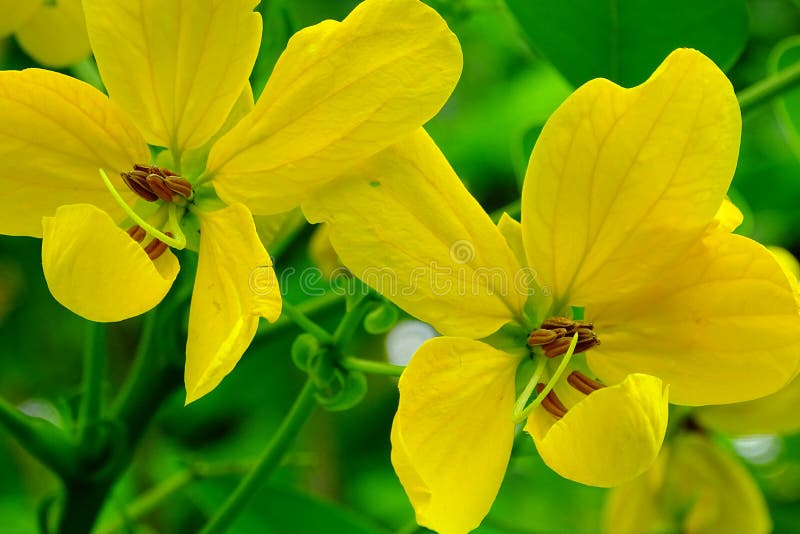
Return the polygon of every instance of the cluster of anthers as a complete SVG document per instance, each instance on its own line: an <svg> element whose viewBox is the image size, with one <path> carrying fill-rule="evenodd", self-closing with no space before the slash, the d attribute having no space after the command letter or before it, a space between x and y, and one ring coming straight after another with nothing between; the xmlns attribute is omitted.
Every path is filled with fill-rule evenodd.
<svg viewBox="0 0 800 534"><path fill-rule="evenodd" d="M575 354L584 352L600 344L592 323L583 321L574 320L563 317L554 317L544 321L539 328L530 333L527 344L531 347L540 347L542 352L547 359L552 359L565 354L565 359ZM567 413L568 409L561 401L553 390L553 386L542 383L536 383L535 389L538 396L545 395L540 401L541 406L558 420ZM588 395L606 386L577 370L573 370L567 377L567 383L582 394ZM557 380L563 367L560 365L553 380ZM565 360L564 366L569 362Z"/></svg>
<svg viewBox="0 0 800 534"><path fill-rule="evenodd" d="M164 201L183 207L193 198L193 191L192 184L186 179L167 169L149 165L135 164L133 171L120 173L122 180L136 195L148 202ZM153 261L159 257L169 248L169 244L162 239L154 237L143 249ZM126 231L137 243L141 243L150 232L139 224L135 224ZM171 239L175 235L171 232L166 232L162 235Z"/></svg>

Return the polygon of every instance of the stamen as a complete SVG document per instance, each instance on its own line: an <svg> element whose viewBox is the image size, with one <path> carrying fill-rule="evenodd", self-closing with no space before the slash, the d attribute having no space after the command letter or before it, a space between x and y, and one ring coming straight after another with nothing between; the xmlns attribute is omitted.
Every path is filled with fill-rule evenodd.
<svg viewBox="0 0 800 534"><path fill-rule="evenodd" d="M528 346L541 346L547 358L554 358L565 353L570 345L571 337L577 334L577 341L576 352L581 353L599 344L596 334L593 329L593 324L585 321L578 321L562 317L553 317L544 321L539 328L530 333L528 340Z"/></svg>
<svg viewBox="0 0 800 534"><path fill-rule="evenodd" d="M586 395L605 387L604 385L588 377L579 371L574 371L567 377L567 382L577 390Z"/></svg>
<svg viewBox="0 0 800 534"><path fill-rule="evenodd" d="M168 248L167 244L157 239L153 239L144 250L148 255L151 260L154 260L161 256ZM169 233L166 234L169 235Z"/></svg>
<svg viewBox="0 0 800 534"><path fill-rule="evenodd" d="M568 409L563 404L557 396L554 391L550 390L546 395L542 401L541 406L552 415L558 419L562 418L567 413ZM542 394L546 387L542 382L536 385L537 394Z"/></svg>
<svg viewBox="0 0 800 534"><path fill-rule="evenodd" d="M192 183L168 169L141 164L134 164L133 172L121 173L122 179L131 190L143 199L152 202L159 199L166 202L174 202L176 193L185 199L191 199L193 195Z"/></svg>
<svg viewBox="0 0 800 534"><path fill-rule="evenodd" d="M138 225L134 225L126 231L131 236L134 241L138 242L142 242L146 235L146 231L142 227Z"/></svg>

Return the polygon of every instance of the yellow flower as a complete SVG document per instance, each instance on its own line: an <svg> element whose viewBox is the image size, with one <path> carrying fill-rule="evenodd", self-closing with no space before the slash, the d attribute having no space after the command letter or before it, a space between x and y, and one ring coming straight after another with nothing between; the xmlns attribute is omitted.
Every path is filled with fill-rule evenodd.
<svg viewBox="0 0 800 534"><path fill-rule="evenodd" d="M39 63L51 67L62 67L70 65L88 56L91 52L82 9L81 0L59 0L55 2L47 2L43 0L0 0L0 39L13 33L22 49Z"/></svg>
<svg viewBox="0 0 800 534"><path fill-rule="evenodd" d="M739 215L724 197L736 166L741 126L739 107L729 81L709 59L694 50L679 50L671 54L644 85L625 90L606 80L593 80L577 90L548 120L533 152L522 192L522 225L505 216L496 228L459 180L431 139L421 130L325 188L302 207L311 222L329 222L331 241L345 265L358 277L446 336L427 341L415 354L400 381L400 402L392 430L392 462L423 526L445 533L466 532L476 527L491 507L509 460L517 421L525 424L545 462L563 476L589 485L614 486L634 478L653 464L665 435L668 399L678 404L697 405L734 402L763 396L783 386L793 376L800 357L800 321L790 281L765 247L729 231ZM569 318L576 308L583 308L584 323Z"/></svg>
<svg viewBox="0 0 800 534"><path fill-rule="evenodd" d="M702 434L680 435L665 446L653 467L641 476L613 490L610 494L605 509L604 530L610 534L639 534L673 532L692 534L736 533L751 534L771 532L771 521L766 503L757 485L748 472L738 461Z"/></svg>
<svg viewBox="0 0 800 534"><path fill-rule="evenodd" d="M110 99L83 82L49 71L0 72L0 209L0 234L43 237L42 259L46 280L54 297L74 312L94 321L117 321L143 313L163 299L179 271L178 261L169 248L200 250L189 321L186 373L187 403L209 392L232 370L254 336L260 316L274 322L280 313L281 301L271 261L258 236L250 210L263 214L290 211L308 194L340 172L407 136L437 112L458 80L461 63L460 47L441 17L417 0L366 0L342 22L327 21L296 33L277 63L257 105L247 82L260 44L261 18L253 10L256 0L210 0L196 1L84 0L83 5L93 51ZM148 145L163 148L153 162Z"/></svg>

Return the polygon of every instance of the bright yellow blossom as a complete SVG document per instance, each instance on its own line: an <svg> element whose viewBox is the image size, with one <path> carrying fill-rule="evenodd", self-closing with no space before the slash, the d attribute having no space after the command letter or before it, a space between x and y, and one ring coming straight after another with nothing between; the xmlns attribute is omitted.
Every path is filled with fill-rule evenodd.
<svg viewBox="0 0 800 534"><path fill-rule="evenodd" d="M654 464L666 430L668 401L688 405L726 403L755 398L777 390L793 376L800 359L800 321L791 283L767 249L730 231L739 215L725 198L737 161L741 126L739 107L728 79L709 59L694 50L679 50L670 55L646 83L630 90L596 79L579 88L548 120L531 156L523 191L521 225L506 216L496 228L459 180L431 139L421 130L320 191L302 207L310 221L330 223L331 240L346 267L411 314L430 323L446 336L427 341L415 354L400 381L400 402L392 430L392 461L422 525L447 534L467 532L478 525L491 507L510 457L517 422L523 422L545 462L563 476L587 484L613 487L633 478ZM571 319L583 307L583 322Z"/></svg>
<svg viewBox="0 0 800 534"><path fill-rule="evenodd" d="M44 0L0 0L0 39L14 33L21 48L39 63L49 67L62 67L70 65L88 56L91 50L85 24L81 0L59 0L55 2L48 2Z"/></svg>
<svg viewBox="0 0 800 534"><path fill-rule="evenodd" d="M723 450L704 435L693 433L677 437L664 447L653 468L631 481L611 491L606 506L603 530L609 534L640 534L674 532L690 534L714 534L723 532L727 534L765 534L771 531L771 522L767 505L756 483L748 472L730 453Z"/></svg>
<svg viewBox="0 0 800 534"><path fill-rule="evenodd" d="M292 210L298 200L342 171L407 136L437 112L455 86L462 61L457 41L438 14L417 0L366 0L342 22L327 21L296 33L278 61L257 105L247 82L260 44L262 20L253 10L257 0L83 0L88 33L109 98L81 81L40 69L0 72L0 199L2 234L43 237L42 259L46 280L55 298L76 313L94 321L119 321L153 308L166 295L180 268L170 248L200 251L189 321L186 374L187 403L209 392L231 371L253 338L260 316L273 322L281 312L281 300L269 255L259 240L251 212L274 213ZM153 160L148 145L162 147Z"/></svg>

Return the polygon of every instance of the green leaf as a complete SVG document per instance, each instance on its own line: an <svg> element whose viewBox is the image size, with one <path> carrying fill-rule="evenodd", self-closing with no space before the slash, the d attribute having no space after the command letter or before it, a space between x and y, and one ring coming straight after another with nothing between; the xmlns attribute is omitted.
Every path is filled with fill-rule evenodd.
<svg viewBox="0 0 800 534"><path fill-rule="evenodd" d="M508 6L517 19L532 46L548 59L573 85L578 86L593 78L602 77L628 87L641 84L673 49L683 47L696 48L708 56L725 70L732 66L743 50L748 37L748 18L745 0L674 0L668 3L649 0L613 0L602 2L595 0L573 0L562 2L551 0L507 0Z"/></svg>
<svg viewBox="0 0 800 534"><path fill-rule="evenodd" d="M800 88L785 93L779 98L775 99L773 105L778 118L782 133L795 156L800 160ZM794 36L781 41L771 52L768 63L768 74L775 74L787 67L800 62L800 36Z"/></svg>

